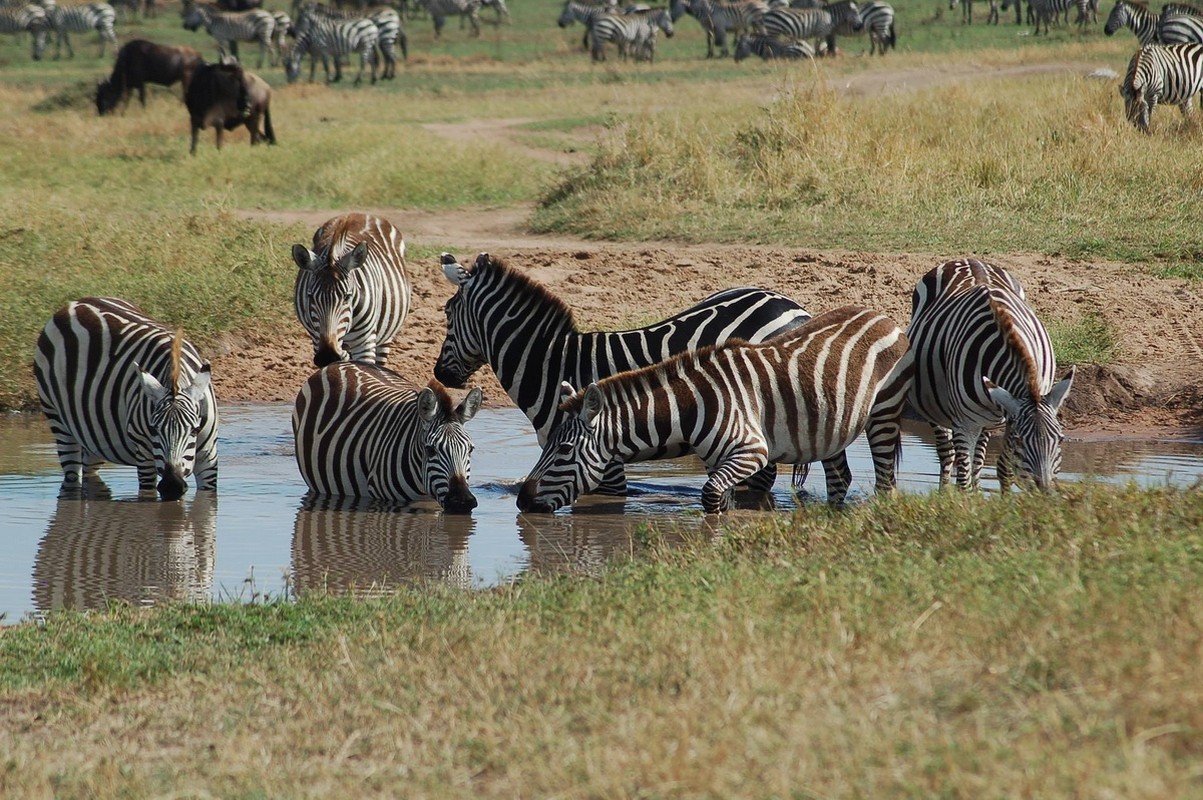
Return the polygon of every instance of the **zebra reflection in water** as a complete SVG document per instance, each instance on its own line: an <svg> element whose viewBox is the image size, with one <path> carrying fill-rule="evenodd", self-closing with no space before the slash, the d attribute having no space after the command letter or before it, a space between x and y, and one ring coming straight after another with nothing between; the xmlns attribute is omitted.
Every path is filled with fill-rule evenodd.
<svg viewBox="0 0 1203 800"><path fill-rule="evenodd" d="M33 569L33 605L41 614L62 609L102 609L113 600L146 607L165 601L201 603L211 599L214 575L217 498L211 493L199 493L190 500L162 503L100 499L104 494L103 485L98 480L88 486L90 499L60 498L46 533L39 545Z"/></svg>

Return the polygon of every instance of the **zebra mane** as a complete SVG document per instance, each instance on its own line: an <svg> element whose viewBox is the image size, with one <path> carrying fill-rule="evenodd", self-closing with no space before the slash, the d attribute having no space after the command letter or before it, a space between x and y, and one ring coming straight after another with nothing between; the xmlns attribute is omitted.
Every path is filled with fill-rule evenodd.
<svg viewBox="0 0 1203 800"><path fill-rule="evenodd" d="M1162 14L1173 13L1195 16L1203 16L1203 9L1190 3L1174 2L1165 4L1162 8Z"/></svg>
<svg viewBox="0 0 1203 800"><path fill-rule="evenodd" d="M183 338L182 332L182 328L177 328L172 344L171 355L171 365L170 375L171 393L174 397L179 391L180 368Z"/></svg>
<svg viewBox="0 0 1203 800"><path fill-rule="evenodd" d="M572 309L560 298L539 282L522 272L489 254L481 254L475 261L471 269L471 274L476 277L486 273L494 273L497 281L505 285L513 287L523 294L538 299L540 307L549 307L565 318L573 332L579 331Z"/></svg>
<svg viewBox="0 0 1203 800"><path fill-rule="evenodd" d="M1007 346L1018 355L1023 365L1028 391L1033 402L1039 402L1041 395L1039 381L1039 373L1032 354L1024 342L1017 329L1013 315L1003 304L996 301L992 292L988 297L991 311L1004 336Z"/></svg>
<svg viewBox="0 0 1203 800"><path fill-rule="evenodd" d="M749 344L743 339L730 339L719 345L710 345L701 347L696 350L683 352L651 365L611 375L597 382L598 387L603 390L612 385L642 384L651 386L671 384L674 380L673 374L679 367L683 370L687 370L703 357L714 351L729 347ZM571 396L563 400L558 409L562 412L575 414L580 411L586 387L582 387Z"/></svg>
<svg viewBox="0 0 1203 800"><path fill-rule="evenodd" d="M453 413L454 407L453 400L444 385L436 379L432 378L427 385L434 393L437 402L442 416L449 417Z"/></svg>
<svg viewBox="0 0 1203 800"><path fill-rule="evenodd" d="M337 277L339 272L336 266L337 260L331 256L337 244L348 242L354 232L363 232L367 225L366 215L359 213L351 213L333 219L324 224L315 231L313 241L313 248L315 252L325 251L327 255L327 269Z"/></svg>
<svg viewBox="0 0 1203 800"><path fill-rule="evenodd" d="M1143 2L1139 0L1119 0L1129 6L1145 12L1149 12L1149 6L1147 2Z"/></svg>

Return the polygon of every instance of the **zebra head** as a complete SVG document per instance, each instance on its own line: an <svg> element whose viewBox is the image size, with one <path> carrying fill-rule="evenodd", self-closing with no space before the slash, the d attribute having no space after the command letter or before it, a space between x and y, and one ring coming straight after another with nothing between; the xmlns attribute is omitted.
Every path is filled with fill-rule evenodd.
<svg viewBox="0 0 1203 800"><path fill-rule="evenodd" d="M1119 0L1115 5L1110 13L1104 28L1105 35L1110 36L1122 28L1128 25L1131 14L1131 9L1124 0Z"/></svg>
<svg viewBox="0 0 1203 800"><path fill-rule="evenodd" d="M1071 388L1075 371L1072 367L1065 377L1054 385L1043 398L1017 397L984 377L984 384L991 399L1003 411L1005 418L1005 438L1000 462L1004 459L1018 480L1033 484L1042 491L1052 490L1061 462L1061 444L1064 439L1058 413Z"/></svg>
<svg viewBox="0 0 1203 800"><path fill-rule="evenodd" d="M173 352L171 388L165 387L151 374L135 363L134 367L139 372L141 392L145 402L146 429L160 481L157 486L158 493L163 500L178 500L187 489L187 479L191 476L196 456L198 435L207 415L215 414L215 409L207 409L211 380L210 364L205 361L198 372L189 378L180 370L178 349Z"/></svg>
<svg viewBox="0 0 1203 800"><path fill-rule="evenodd" d="M577 18L576 12L573 7L575 5L574 0L566 0L563 10L558 18L557 23L560 28L565 28L571 26Z"/></svg>
<svg viewBox="0 0 1203 800"><path fill-rule="evenodd" d="M561 406L561 420L549 433L540 458L521 487L517 501L518 508L525 512L549 513L574 502L580 494L596 490L601 483L611 458L605 451L597 423L605 404L604 396L596 383L592 384L582 393L575 393L570 384L562 382L561 395L567 398Z"/></svg>
<svg viewBox="0 0 1203 800"><path fill-rule="evenodd" d="M204 27L208 28L209 20L207 10L204 6L193 3L186 3L182 9L183 19L183 27L190 31L195 31L199 28Z"/></svg>
<svg viewBox="0 0 1203 800"><path fill-rule="evenodd" d="M486 363L475 313L469 296L476 268L490 259L487 253L480 253L471 270L459 264L452 254L444 252L441 256L442 269L447 280L458 287L458 291L446 303L447 330L445 340L434 368L434 377L448 387L463 388L468 378Z"/></svg>
<svg viewBox="0 0 1203 800"><path fill-rule="evenodd" d="M477 506L477 501L467 485L470 475L470 455L474 446L463 426L479 411L482 398L481 388L474 388L454 409L450 397L442 386L433 381L417 397L418 416L421 422L419 436L421 472L425 477L425 490L449 513L467 513Z"/></svg>
<svg viewBox="0 0 1203 800"><path fill-rule="evenodd" d="M358 293L354 272L361 268L367 258L367 243L361 242L348 252L334 259L332 249L324 249L320 255L299 244L293 246L292 256L299 269L295 286L295 300L297 316L313 340L315 354L314 363L319 368L341 360L350 360L343 341L352 324L353 310Z"/></svg>
<svg viewBox="0 0 1203 800"><path fill-rule="evenodd" d="M658 27L665 33L666 37L671 38L674 36L674 31L673 20L668 9L660 9L654 13L650 19L651 23Z"/></svg>

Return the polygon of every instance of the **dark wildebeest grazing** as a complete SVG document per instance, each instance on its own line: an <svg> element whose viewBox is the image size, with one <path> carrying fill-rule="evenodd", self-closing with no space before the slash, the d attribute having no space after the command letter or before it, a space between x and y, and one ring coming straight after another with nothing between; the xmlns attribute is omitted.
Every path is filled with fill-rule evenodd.
<svg viewBox="0 0 1203 800"><path fill-rule="evenodd" d="M208 127L215 128L217 149L221 149L223 132L244 125L249 131L252 146L265 139L270 145L276 143L270 115L270 87L262 78L244 69L235 61L228 59L216 64L203 64L197 68L185 94L185 103L189 112L191 124L191 154L195 155L198 137L201 130ZM264 129L260 131L259 120L263 119Z"/></svg>
<svg viewBox="0 0 1203 800"><path fill-rule="evenodd" d="M190 47L161 45L146 40L138 39L129 42L121 47L111 76L97 84L96 104L99 115L108 114L120 105L124 108L129 98L129 92L136 89L142 106L146 105L146 84L151 83L169 87L180 81L186 94L192 72L204 62L200 52Z"/></svg>

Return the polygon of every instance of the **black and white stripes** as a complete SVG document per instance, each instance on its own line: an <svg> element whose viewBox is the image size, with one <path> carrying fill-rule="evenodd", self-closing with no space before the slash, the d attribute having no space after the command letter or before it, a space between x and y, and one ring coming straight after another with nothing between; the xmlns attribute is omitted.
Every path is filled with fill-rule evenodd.
<svg viewBox="0 0 1203 800"><path fill-rule="evenodd" d="M19 35L29 33L31 37L31 56L33 60L40 60L45 50L50 23L43 8L31 3L21 6L8 6L0 7L0 33Z"/></svg>
<svg viewBox="0 0 1203 800"><path fill-rule="evenodd" d="M274 53L276 43L274 38L276 22L273 13L259 9L241 12L224 12L212 6L190 0L185 0L183 11L185 29L194 31L202 27L228 52L237 57L239 42L259 42L259 52L258 67L262 68L265 55Z"/></svg>
<svg viewBox="0 0 1203 800"><path fill-rule="evenodd" d="M41 0L51 27L56 35L55 59L60 58L62 45L66 44L69 57L74 57L74 51L69 38L69 33L84 33L95 31L99 34L100 46L99 56L103 57L106 44L112 44L116 49L117 41L114 26L116 15L112 6L105 2L93 2L82 5L59 5L56 0Z"/></svg>
<svg viewBox="0 0 1203 800"><path fill-rule="evenodd" d="M1119 91L1124 100L1127 118L1141 131L1148 133L1151 114L1158 103L1177 104L1184 116L1192 109L1194 96L1203 90L1203 44L1149 45L1141 48L1132 57Z"/></svg>

